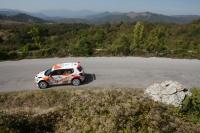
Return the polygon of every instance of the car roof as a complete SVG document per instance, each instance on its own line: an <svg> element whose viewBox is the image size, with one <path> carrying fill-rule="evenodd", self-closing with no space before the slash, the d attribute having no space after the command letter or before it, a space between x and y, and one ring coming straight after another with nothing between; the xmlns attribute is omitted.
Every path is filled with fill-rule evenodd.
<svg viewBox="0 0 200 133"><path fill-rule="evenodd" d="M56 64L51 68L54 70L64 69L75 68L79 68L80 66L80 62L76 62L78 63L62 63Z"/></svg>

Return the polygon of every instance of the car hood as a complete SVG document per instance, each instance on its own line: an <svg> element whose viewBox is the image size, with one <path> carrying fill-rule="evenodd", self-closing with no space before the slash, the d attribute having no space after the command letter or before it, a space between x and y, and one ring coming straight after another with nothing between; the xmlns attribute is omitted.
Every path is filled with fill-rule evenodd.
<svg viewBox="0 0 200 133"><path fill-rule="evenodd" d="M44 77L45 75L44 76L45 71L41 71L43 72L39 72L36 76L37 77Z"/></svg>

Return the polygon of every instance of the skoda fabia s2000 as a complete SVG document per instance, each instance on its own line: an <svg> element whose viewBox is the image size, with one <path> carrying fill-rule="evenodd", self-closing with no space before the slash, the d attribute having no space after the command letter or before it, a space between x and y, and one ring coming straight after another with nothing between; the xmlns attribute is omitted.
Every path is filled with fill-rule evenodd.
<svg viewBox="0 0 200 133"><path fill-rule="evenodd" d="M80 85L81 82L84 81L85 77L84 69L83 68L80 64L80 62L76 62L78 63L63 63L54 65L53 67L45 71L43 71L39 73L35 76L35 82L38 87L42 89L44 89L52 85L67 84L71 84L76 86Z"/></svg>

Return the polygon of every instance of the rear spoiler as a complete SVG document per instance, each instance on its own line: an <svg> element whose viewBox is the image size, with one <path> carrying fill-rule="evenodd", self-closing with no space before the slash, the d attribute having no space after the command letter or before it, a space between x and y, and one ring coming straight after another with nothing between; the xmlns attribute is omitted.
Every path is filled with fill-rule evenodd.
<svg viewBox="0 0 200 133"><path fill-rule="evenodd" d="M81 67L80 60L78 63L78 67L76 68L80 68Z"/></svg>

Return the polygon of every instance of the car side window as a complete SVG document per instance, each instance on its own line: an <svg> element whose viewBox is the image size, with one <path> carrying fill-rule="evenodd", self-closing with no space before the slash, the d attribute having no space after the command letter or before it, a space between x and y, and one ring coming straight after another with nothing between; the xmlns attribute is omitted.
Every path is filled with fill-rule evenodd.
<svg viewBox="0 0 200 133"><path fill-rule="evenodd" d="M57 71L53 71L51 74L52 76L57 75L58 75Z"/></svg>
<svg viewBox="0 0 200 133"><path fill-rule="evenodd" d="M52 76L56 75L60 75L63 74L64 71L60 70L56 70L51 73Z"/></svg>
<svg viewBox="0 0 200 133"><path fill-rule="evenodd" d="M64 74L65 71L63 70L59 70L58 73L60 75Z"/></svg>
<svg viewBox="0 0 200 133"><path fill-rule="evenodd" d="M64 72L64 74L71 74L75 71L72 69L65 69Z"/></svg>

